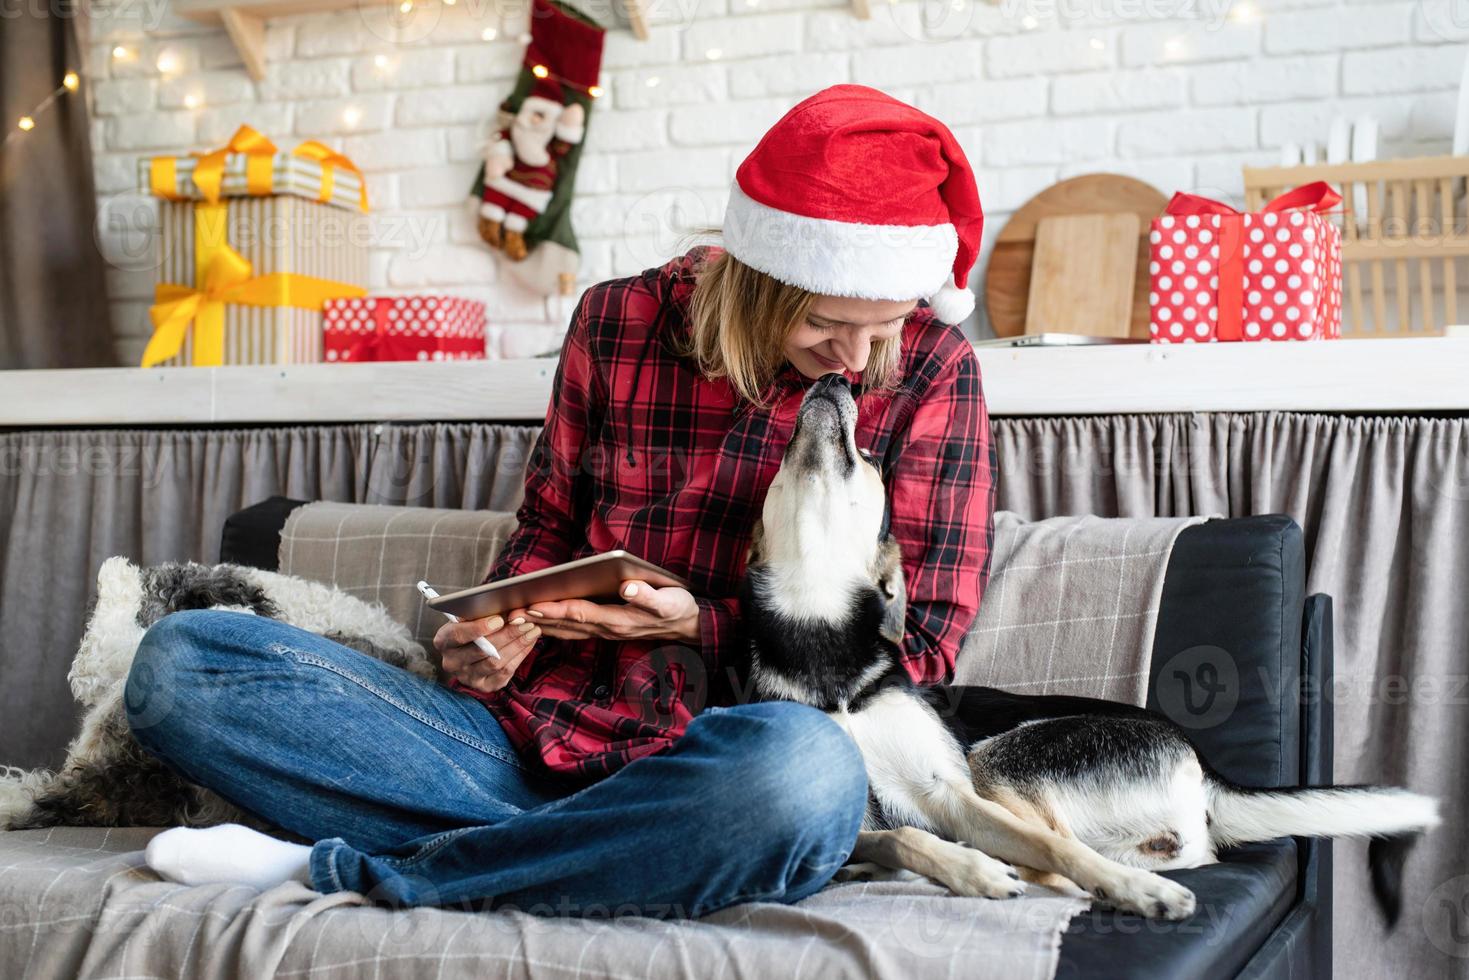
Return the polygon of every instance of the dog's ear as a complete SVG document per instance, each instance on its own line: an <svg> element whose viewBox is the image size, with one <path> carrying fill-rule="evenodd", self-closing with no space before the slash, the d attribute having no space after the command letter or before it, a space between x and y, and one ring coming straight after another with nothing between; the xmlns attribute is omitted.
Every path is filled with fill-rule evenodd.
<svg viewBox="0 0 1469 980"><path fill-rule="evenodd" d="M880 544L872 570L873 579L883 602L883 615L880 630L881 634L892 643L901 646L905 631L906 603L906 586L898 543L892 535L886 535Z"/></svg>

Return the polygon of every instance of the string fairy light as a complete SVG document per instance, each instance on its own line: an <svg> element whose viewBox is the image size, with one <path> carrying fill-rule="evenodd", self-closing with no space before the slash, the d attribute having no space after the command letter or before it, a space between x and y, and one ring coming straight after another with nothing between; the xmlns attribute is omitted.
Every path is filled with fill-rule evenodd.
<svg viewBox="0 0 1469 980"><path fill-rule="evenodd" d="M1230 10L1229 19L1237 23L1243 24L1252 22L1259 18L1259 11L1253 3L1247 2L1236 3Z"/></svg>
<svg viewBox="0 0 1469 980"><path fill-rule="evenodd" d="M38 124L38 119L51 108L54 103L65 94L79 92L81 79L76 71L68 70L64 75L60 84L32 109L17 119L14 128L7 131L4 138L0 143L8 144L12 138L17 138L34 130Z"/></svg>
<svg viewBox="0 0 1469 980"><path fill-rule="evenodd" d="M594 99L600 98L604 93L603 87L599 84L585 85L579 83L551 71L547 65L537 63L531 67L532 74L538 79L553 79L565 87L574 89L585 93L590 97Z"/></svg>

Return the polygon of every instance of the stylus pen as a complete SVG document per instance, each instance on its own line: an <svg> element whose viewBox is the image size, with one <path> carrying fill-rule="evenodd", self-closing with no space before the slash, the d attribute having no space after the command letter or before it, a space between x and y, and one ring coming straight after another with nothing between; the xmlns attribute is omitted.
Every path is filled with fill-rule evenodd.
<svg viewBox="0 0 1469 980"><path fill-rule="evenodd" d="M501 655L494 645L484 636L474 638L473 644L488 656L497 660L501 659ZM418 591L427 599L437 598L439 593L424 581L417 582ZM460 618L447 612L441 612L451 622L461 622Z"/></svg>

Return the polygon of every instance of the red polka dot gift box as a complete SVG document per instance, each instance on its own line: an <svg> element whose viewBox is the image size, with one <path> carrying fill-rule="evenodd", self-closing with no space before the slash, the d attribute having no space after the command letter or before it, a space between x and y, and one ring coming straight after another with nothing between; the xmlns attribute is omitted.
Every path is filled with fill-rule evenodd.
<svg viewBox="0 0 1469 980"><path fill-rule="evenodd" d="M486 344L486 311L483 302L457 297L437 295L377 296L327 301L324 310L323 359L329 362L484 359Z"/></svg>
<svg viewBox="0 0 1469 980"><path fill-rule="evenodd" d="M1241 213L1219 202L1189 194L1175 194L1162 216L1152 222L1150 234L1150 336L1154 343L1339 339L1341 320L1341 238L1339 228L1325 214L1342 200L1326 182L1315 182L1278 196L1259 213Z"/></svg>

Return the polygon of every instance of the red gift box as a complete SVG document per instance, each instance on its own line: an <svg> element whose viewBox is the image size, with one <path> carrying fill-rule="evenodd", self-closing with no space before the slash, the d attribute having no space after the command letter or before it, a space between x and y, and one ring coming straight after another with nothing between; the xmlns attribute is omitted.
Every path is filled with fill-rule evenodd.
<svg viewBox="0 0 1469 980"><path fill-rule="evenodd" d="M324 304L323 356L326 361L382 361L484 359L485 355L486 315L483 302L451 296L416 295L370 297L330 300Z"/></svg>
<svg viewBox="0 0 1469 980"><path fill-rule="evenodd" d="M1260 213L1243 214L1220 202L1178 192L1151 226L1150 332L1153 343L1335 339L1341 335L1341 237L1339 228L1322 215L1340 202L1340 195L1324 182L1315 182L1284 193L1270 202Z"/></svg>

